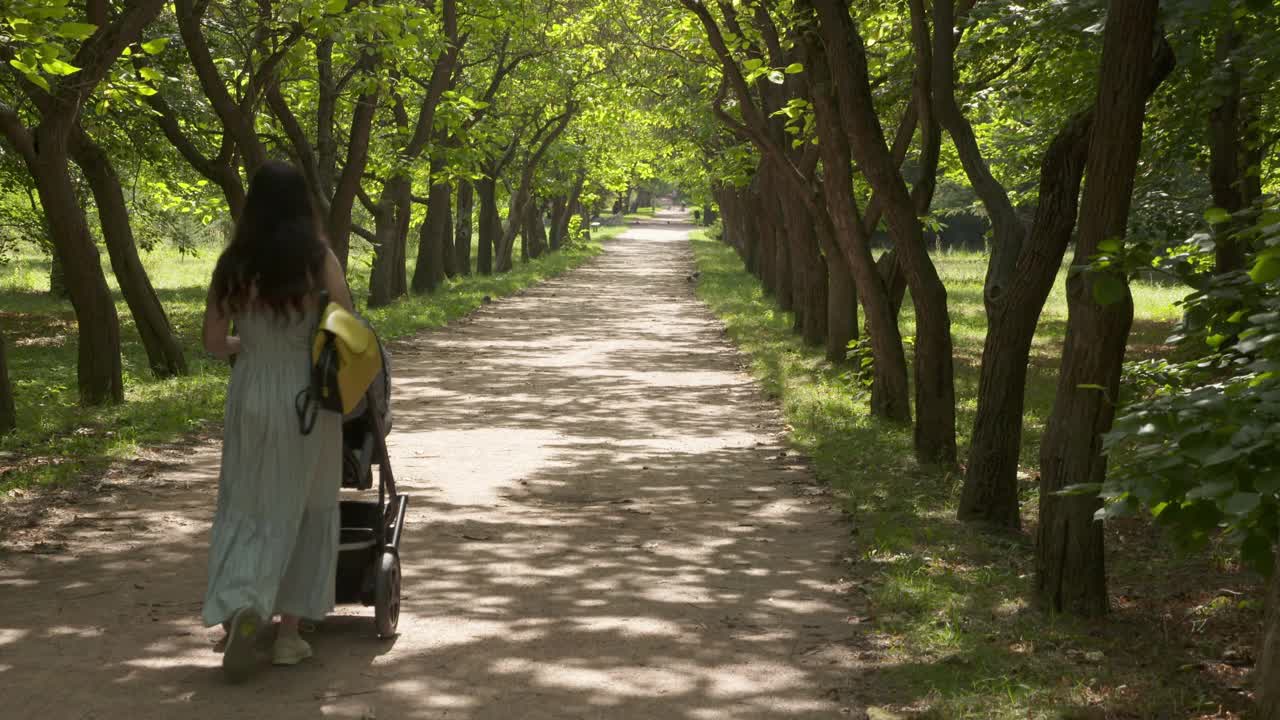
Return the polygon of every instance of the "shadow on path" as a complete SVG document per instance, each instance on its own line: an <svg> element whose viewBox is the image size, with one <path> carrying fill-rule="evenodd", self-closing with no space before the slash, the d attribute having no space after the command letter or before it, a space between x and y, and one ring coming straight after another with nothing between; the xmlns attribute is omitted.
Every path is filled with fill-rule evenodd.
<svg viewBox="0 0 1280 720"><path fill-rule="evenodd" d="M661 214L610 244L605 254L575 272L488 307L460 323L392 346L397 401L392 450L401 484L412 496L403 552L405 583L400 638L385 643L373 637L372 610L342 606L310 636L318 657L302 667L266 671L245 687L224 686L209 646L216 633L198 627L207 537L217 473L217 446L203 446L161 468L152 480L129 478L111 499L66 509L60 540L34 553L0 553L0 718L458 718L686 718L839 718L856 663L848 642L856 631L840 572L850 530L801 461L780 451L777 414L746 375L712 315L692 295L684 217Z"/></svg>

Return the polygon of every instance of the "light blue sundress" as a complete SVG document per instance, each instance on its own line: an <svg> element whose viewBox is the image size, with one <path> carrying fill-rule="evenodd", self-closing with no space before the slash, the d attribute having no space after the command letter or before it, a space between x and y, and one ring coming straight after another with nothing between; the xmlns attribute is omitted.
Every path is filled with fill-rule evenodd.
<svg viewBox="0 0 1280 720"><path fill-rule="evenodd" d="M308 384L309 348L316 321L316 311L282 318L271 310L243 312L234 319L242 343L228 388L217 510L212 528L208 569L209 581L202 614L206 627L226 621L240 607L253 607L264 619L279 613L320 620L333 609L340 524L338 498L341 475L341 415L322 410L310 435L302 435L295 409L295 396Z"/></svg>

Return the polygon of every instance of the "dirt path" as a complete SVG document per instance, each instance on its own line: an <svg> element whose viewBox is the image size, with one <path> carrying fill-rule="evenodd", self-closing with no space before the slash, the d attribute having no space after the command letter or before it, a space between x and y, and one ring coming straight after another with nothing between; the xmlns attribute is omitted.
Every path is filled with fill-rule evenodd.
<svg viewBox="0 0 1280 720"><path fill-rule="evenodd" d="M780 453L776 412L759 394L707 309L692 296L687 228L670 215L653 223L636 227L586 267L514 298L497 302L462 323L393 347L397 416L392 450L402 485L412 496L403 554L406 589L399 638L383 642L373 637L371 609L343 606L310 636L318 658L298 668L266 670L247 686L224 686L210 646L217 633L200 628L197 615L205 581L205 548L217 470L217 445L205 445L168 459L149 478L119 477L110 498L66 507L55 535L33 552L0 552L0 718L148 718L614 719L834 718L850 712L842 704L855 662L846 644L856 631L839 577L850 531L801 463Z"/></svg>

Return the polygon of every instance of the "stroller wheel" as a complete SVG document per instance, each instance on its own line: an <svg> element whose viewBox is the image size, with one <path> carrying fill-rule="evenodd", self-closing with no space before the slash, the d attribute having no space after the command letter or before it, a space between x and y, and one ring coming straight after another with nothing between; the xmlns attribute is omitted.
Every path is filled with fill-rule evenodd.
<svg viewBox="0 0 1280 720"><path fill-rule="evenodd" d="M401 575L398 554L391 549L383 552L380 558L375 579L375 622L378 635L382 638L393 637L396 633L400 610L400 597Z"/></svg>

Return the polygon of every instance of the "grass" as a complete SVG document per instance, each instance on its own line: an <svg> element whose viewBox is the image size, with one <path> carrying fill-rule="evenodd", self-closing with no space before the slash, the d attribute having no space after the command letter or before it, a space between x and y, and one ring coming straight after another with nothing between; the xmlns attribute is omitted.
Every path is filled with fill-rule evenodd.
<svg viewBox="0 0 1280 720"><path fill-rule="evenodd" d="M656 214L656 206L638 207L636 211L637 212L625 214L624 218L629 221L638 220L642 221L652 219Z"/></svg>
<svg viewBox="0 0 1280 720"><path fill-rule="evenodd" d="M99 472L114 461L135 455L141 447L170 442L216 427L222 416L229 366L206 355L200 347L200 330L206 286L219 250L211 245L195 256L160 247L144 255L144 264L182 342L191 372L187 377L164 380L153 379L131 317L103 256L104 270L112 283L121 329L126 403L114 406L87 409L79 405L76 381L76 322L69 303L48 296L49 260L34 250L19 253L0 267L0 330L7 344L20 429L0 439L0 491L68 482ZM600 241L623 231L624 226L598 229L595 239L517 266L511 273L491 276L473 275L450 282L446 291L428 296L411 296L367 314L385 340L443 325L478 308L485 296L500 297L571 269L601 251ZM370 257L358 252L351 259L353 293L363 298ZM410 278L416 253L410 247Z"/></svg>
<svg viewBox="0 0 1280 720"><path fill-rule="evenodd" d="M1221 659L1247 655L1262 616L1253 600L1261 594L1256 579L1239 572L1225 551L1191 557L1178 555L1144 522L1113 523L1107 528L1113 614L1103 621L1087 622L1044 615L1029 604L1033 544L1029 533L993 535L957 522L954 514L962 477L914 463L909 430L870 418L865 394L846 372L824 361L820 350L803 346L792 332L791 315L778 311L732 249L699 233L692 242L701 276L698 293L723 320L736 343L750 356L756 377L783 406L795 447L810 457L820 478L831 485L854 520L856 531L850 575L866 617L858 640L867 666L856 678L854 705L875 705L927 718L1009 719L1230 717L1244 703L1242 669ZM961 458L967 449L985 326L981 297L985 258L977 254L946 254L935 258L948 289L955 346ZM1032 355L1028 384L1023 487L1024 527L1035 526L1036 491L1033 473L1041 432L1052 401L1067 314L1061 281L1045 307ZM1177 314L1178 289L1138 283L1133 287L1137 312L1130 355L1156 355ZM904 336L914 333L909 301L904 310Z"/></svg>

